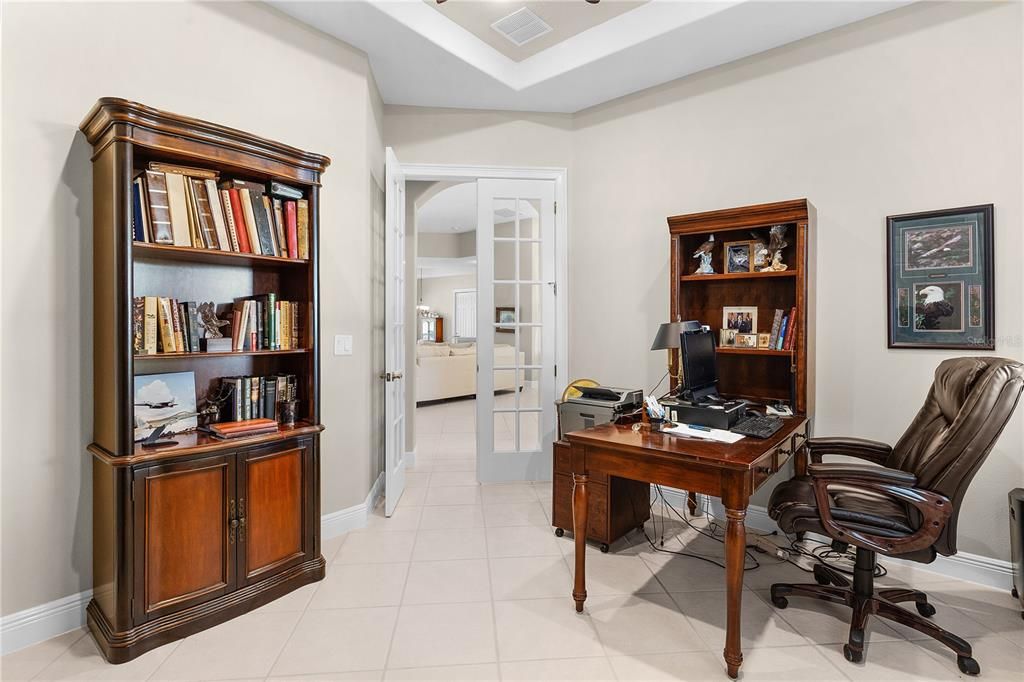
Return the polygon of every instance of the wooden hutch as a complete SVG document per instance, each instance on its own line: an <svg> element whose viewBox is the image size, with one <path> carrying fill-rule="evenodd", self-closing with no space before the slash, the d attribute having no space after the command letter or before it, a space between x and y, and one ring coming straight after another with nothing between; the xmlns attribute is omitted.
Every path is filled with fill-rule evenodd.
<svg viewBox="0 0 1024 682"><path fill-rule="evenodd" d="M94 368L94 441L88 448L93 458L93 598L87 609L88 625L108 661L125 662L155 647L233 618L325 576L325 562L321 554L319 457L320 409L318 220L320 178L330 159L227 127L158 110L122 99L102 98L79 126L93 148ZM133 241L133 178L155 161L220 171L221 177L264 183L275 179L300 189L309 207L309 259L267 256ZM272 433L224 442L200 431L176 435L177 444L153 449L134 443L134 377L140 374L193 371L200 405L221 377L282 374L296 375L299 422ZM133 296L167 296L183 300L225 302L272 292L300 305L298 349L133 355Z"/></svg>
<svg viewBox="0 0 1024 682"><path fill-rule="evenodd" d="M753 332L771 333L775 309L796 310L796 333L792 350L775 350L718 346L717 351L719 390L722 395L761 402L782 401L790 404L797 415L813 414L814 359L814 288L808 284L814 280L813 238L816 209L805 199L780 202L669 217L671 271L670 292L670 314L673 320L696 320L711 327L717 342L723 322L723 307L756 305L758 326ZM788 266L786 270L724 273L724 243L750 240L754 231L768 243L768 228L774 225L787 225L786 245L781 260ZM711 262L717 274L695 274L699 263L692 255L713 235L714 239ZM677 376L679 353L672 353L672 376Z"/></svg>

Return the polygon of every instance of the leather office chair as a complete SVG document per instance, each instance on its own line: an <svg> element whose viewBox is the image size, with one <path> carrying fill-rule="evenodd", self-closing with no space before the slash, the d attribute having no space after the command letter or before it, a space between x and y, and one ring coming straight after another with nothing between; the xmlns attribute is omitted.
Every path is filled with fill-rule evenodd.
<svg viewBox="0 0 1024 682"><path fill-rule="evenodd" d="M834 547L856 546L856 557L852 583L840 573L819 563L814 568L815 584L774 584L771 589L772 602L782 610L788 605L787 596L811 597L849 606L853 610L848 644L844 645L844 656L855 663L863 658L864 630L869 615L876 615L925 633L956 652L959 670L974 676L981 671L968 642L927 620L936 612L924 593L913 589L883 589L875 592L873 582L877 554L930 564L938 553L948 557L956 553L957 518L965 492L1014 411L1024 385L1024 365L1016 361L991 357L971 357L946 360L938 366L928 399L895 447L878 442L849 438L814 438L806 440L807 472L775 487L769 505L769 514L786 534L812 532L832 537ZM874 463L822 463L823 455L847 455ZM915 602L917 614L898 606L897 602Z"/></svg>

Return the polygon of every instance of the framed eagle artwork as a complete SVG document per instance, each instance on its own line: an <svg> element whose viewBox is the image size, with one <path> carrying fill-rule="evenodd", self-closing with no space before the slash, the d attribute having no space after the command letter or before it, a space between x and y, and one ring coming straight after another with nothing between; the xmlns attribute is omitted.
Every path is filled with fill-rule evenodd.
<svg viewBox="0 0 1024 682"><path fill-rule="evenodd" d="M995 350L994 289L993 204L891 216L887 217L887 278L888 348Z"/></svg>

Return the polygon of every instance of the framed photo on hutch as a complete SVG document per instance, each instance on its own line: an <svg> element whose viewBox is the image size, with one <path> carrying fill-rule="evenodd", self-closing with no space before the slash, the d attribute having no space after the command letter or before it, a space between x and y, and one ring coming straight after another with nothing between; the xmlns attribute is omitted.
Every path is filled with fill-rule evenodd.
<svg viewBox="0 0 1024 682"><path fill-rule="evenodd" d="M995 350L994 291L993 204L975 206L892 216L887 217L887 280L888 348L917 348Z"/></svg>

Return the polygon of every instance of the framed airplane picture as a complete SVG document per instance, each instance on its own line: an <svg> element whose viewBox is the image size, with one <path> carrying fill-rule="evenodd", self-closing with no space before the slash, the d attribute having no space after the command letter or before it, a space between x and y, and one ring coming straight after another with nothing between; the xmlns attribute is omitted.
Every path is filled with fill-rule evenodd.
<svg viewBox="0 0 1024 682"><path fill-rule="evenodd" d="M995 350L994 291L993 204L975 206L887 217L887 303L889 348L917 348Z"/></svg>

